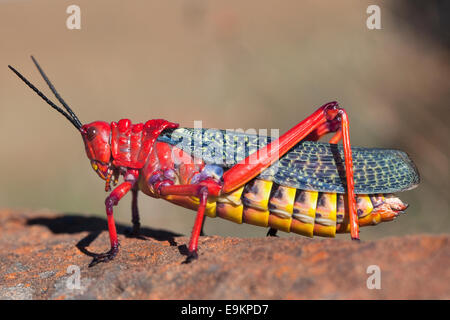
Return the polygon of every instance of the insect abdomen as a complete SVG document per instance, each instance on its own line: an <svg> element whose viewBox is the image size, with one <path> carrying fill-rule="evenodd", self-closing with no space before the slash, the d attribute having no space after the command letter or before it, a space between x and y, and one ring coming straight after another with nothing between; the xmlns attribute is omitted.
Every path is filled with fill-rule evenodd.
<svg viewBox="0 0 450 320"><path fill-rule="evenodd" d="M282 231L295 233L310 237L315 236L334 237L336 233L350 232L349 218L345 195L331 192L308 191L280 185L272 181L256 178L243 186L230 193L215 197L208 198L205 214L210 217L220 217L239 224L244 223L265 227L271 227ZM357 194L357 209L359 225L363 226L374 225L380 222L392 220L408 207L401 200L391 194ZM190 155L172 146L172 156L176 156L180 164L177 168L178 176L177 184L189 184L192 178L201 168L204 164L196 165ZM199 201L197 197L168 195L164 199L181 206L194 210L198 209ZM155 158L162 147L166 148L168 144L159 141L154 151ZM150 173L157 169L162 159L149 161L157 166L144 171ZM141 190L147 194L152 195L151 191L141 186ZM147 181L149 176L145 175L143 182Z"/></svg>
<svg viewBox="0 0 450 320"><path fill-rule="evenodd" d="M207 214L211 217L217 216L238 223L246 223L264 227L271 227L282 231L295 233L310 237L315 236L334 237L336 233L349 232L348 212L344 195L340 194L301 190L276 184L270 181L254 179L250 183L231 193L218 197L214 202L210 202ZM380 222L392 220L408 206L392 195L357 195L357 209L360 226L374 225Z"/></svg>

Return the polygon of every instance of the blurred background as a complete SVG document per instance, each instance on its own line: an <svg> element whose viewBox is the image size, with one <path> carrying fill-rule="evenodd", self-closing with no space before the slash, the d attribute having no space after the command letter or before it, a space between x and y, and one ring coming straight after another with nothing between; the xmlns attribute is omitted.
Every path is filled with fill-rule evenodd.
<svg viewBox="0 0 450 320"><path fill-rule="evenodd" d="M51 98L55 100L36 70L29 56L34 55L61 94L83 122L103 120L108 122L126 118L138 123L154 118L164 118L190 128L195 120L203 120L203 126L212 128L279 129L282 134L327 101L337 100L349 113L352 145L358 146L396 148L408 152L421 172L422 182L418 188L401 194L400 198L410 204L407 214L392 222L361 230L362 239L370 239L423 232L440 233L449 232L449 88L449 1L376 1L381 11L381 30L368 30L366 8L375 1L234 1L181 0L163 1L16 1L0 0L0 167L4 170L0 182L0 207L39 210L51 209L63 213L104 216L104 183L91 169L81 138L70 123L41 100L6 67L13 65ZM141 194L139 201L142 221L145 226L189 235L195 218L195 212ZM237 225L222 219L207 219L205 231L209 235L252 237L265 236L266 230L249 225ZM131 225L131 195L126 195L115 211L116 222ZM81 8L81 30L70 30L66 28L67 6L75 4Z"/></svg>

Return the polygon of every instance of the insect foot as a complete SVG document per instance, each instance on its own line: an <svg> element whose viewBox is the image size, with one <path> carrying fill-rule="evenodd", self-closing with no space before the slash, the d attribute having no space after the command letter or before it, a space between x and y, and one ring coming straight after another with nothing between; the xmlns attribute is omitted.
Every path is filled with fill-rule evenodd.
<svg viewBox="0 0 450 320"><path fill-rule="evenodd" d="M277 232L278 230L274 228L270 228L267 233L266 236L267 237L280 237L277 234Z"/></svg>
<svg viewBox="0 0 450 320"><path fill-rule="evenodd" d="M112 247L109 251L106 252L101 254L95 255L92 261L89 265L89 267L92 267L102 262L108 262L114 259L114 258L117 254L118 253L120 244L118 242L116 245Z"/></svg>
<svg viewBox="0 0 450 320"><path fill-rule="evenodd" d="M188 264L192 262L193 260L197 260L198 258L198 256L197 251L192 251L190 252L189 252L187 256L185 262L184 260L183 264Z"/></svg>
<svg viewBox="0 0 450 320"><path fill-rule="evenodd" d="M140 223L136 223L138 224L133 224L133 226L128 228L126 228L125 232L126 236L130 238L135 238L144 239L146 238L142 237L140 230Z"/></svg>

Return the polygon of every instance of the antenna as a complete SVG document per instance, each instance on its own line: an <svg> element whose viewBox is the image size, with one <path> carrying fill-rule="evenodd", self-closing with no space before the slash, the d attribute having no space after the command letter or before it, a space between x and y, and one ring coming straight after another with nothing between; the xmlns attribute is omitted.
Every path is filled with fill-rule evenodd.
<svg viewBox="0 0 450 320"><path fill-rule="evenodd" d="M32 84L19 72L16 69L9 65L8 66L24 83L34 91L46 102L53 108L67 118L80 132L82 125L78 118L70 108L59 95L34 58L32 58L42 76L58 100L62 103L64 107L69 113L69 115L62 109L50 100L38 89Z"/></svg>
<svg viewBox="0 0 450 320"><path fill-rule="evenodd" d="M31 58L36 66L41 75L55 96L58 100L63 106L74 120L78 123L80 127L82 126L81 122L75 114L59 94L53 85L40 66L37 61L32 55Z"/></svg>

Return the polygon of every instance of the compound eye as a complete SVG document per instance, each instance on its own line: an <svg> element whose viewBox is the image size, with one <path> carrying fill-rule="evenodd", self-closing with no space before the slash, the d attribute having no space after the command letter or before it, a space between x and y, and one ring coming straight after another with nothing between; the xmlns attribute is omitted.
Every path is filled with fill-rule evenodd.
<svg viewBox="0 0 450 320"><path fill-rule="evenodd" d="M91 141L96 137L97 133L97 132L96 128L92 127L91 127L87 129L87 138L90 142Z"/></svg>

